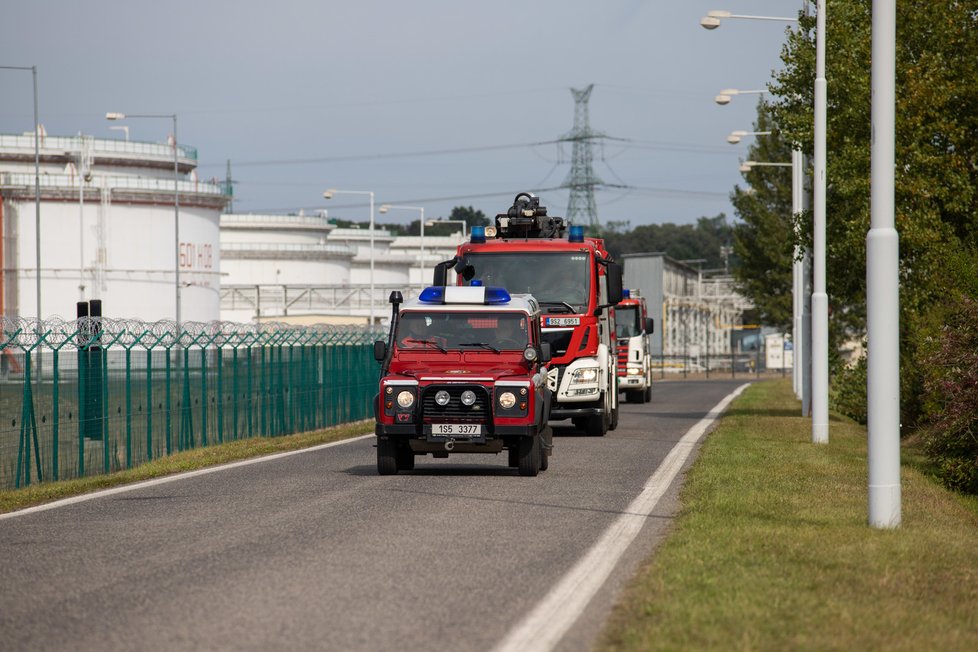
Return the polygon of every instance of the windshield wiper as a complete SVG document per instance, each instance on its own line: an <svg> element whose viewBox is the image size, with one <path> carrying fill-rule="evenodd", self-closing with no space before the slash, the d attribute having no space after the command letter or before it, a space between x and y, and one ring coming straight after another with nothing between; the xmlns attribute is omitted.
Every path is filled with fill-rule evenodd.
<svg viewBox="0 0 978 652"><path fill-rule="evenodd" d="M487 343L483 342L472 342L470 343L460 343L459 346L475 346L491 350L496 353L500 353L500 350L493 346Z"/></svg>
<svg viewBox="0 0 978 652"><path fill-rule="evenodd" d="M576 309L569 304L563 301L539 301L539 304L543 306L549 306L560 307L565 308L568 313L575 313ZM552 310L548 310L548 312L561 312L563 311Z"/></svg>
<svg viewBox="0 0 978 652"><path fill-rule="evenodd" d="M402 342L412 342L421 343L426 345L430 345L438 349L442 353L446 353L446 349L441 346L433 339L426 339L407 337L403 338Z"/></svg>

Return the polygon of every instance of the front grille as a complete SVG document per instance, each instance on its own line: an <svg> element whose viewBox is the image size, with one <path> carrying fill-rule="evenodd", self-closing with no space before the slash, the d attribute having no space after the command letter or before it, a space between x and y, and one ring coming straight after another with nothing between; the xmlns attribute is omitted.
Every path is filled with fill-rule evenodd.
<svg viewBox="0 0 978 652"><path fill-rule="evenodd" d="M423 389L421 403L423 423L441 423L448 422L489 424L491 420L490 397L486 388L480 385L432 385ZM461 394L466 390L472 390L475 394L476 400L472 406L464 406L461 401ZM435 394L441 390L446 390L450 396L450 402L445 406L439 406L435 401Z"/></svg>
<svg viewBox="0 0 978 652"><path fill-rule="evenodd" d="M626 340L619 340L617 347L617 366L619 375L625 375L626 373L629 350L627 338Z"/></svg>
<svg viewBox="0 0 978 652"><path fill-rule="evenodd" d="M546 329L542 331L542 339L550 344L552 357L560 357L566 354L573 334L573 330L554 330Z"/></svg>

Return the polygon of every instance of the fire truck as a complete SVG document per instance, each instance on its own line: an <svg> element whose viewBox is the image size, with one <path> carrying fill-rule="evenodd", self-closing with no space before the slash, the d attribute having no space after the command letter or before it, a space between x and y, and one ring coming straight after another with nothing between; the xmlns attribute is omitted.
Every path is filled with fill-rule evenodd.
<svg viewBox="0 0 978 652"><path fill-rule="evenodd" d="M622 299L622 267L610 259L602 239L584 236L583 226L566 224L563 218L548 215L538 198L528 193L519 193L506 213L496 215L494 226L472 228L470 241L459 246L455 257L435 266L434 285L453 283L463 286L477 284L505 287L511 292L530 293L538 300L542 310L541 323L543 341L549 343L553 357L548 379L553 395L549 419L553 421L571 419L575 426L593 436L602 436L618 426L618 378L616 370L616 344L613 308Z"/></svg>
<svg viewBox="0 0 978 652"><path fill-rule="evenodd" d="M652 375L650 349L650 337L653 333L654 323L653 319L648 317L647 302L638 289L623 289L623 300L615 307L615 317L617 341L617 367L620 389L625 395L627 402L646 403L651 400Z"/></svg>
<svg viewBox="0 0 978 652"><path fill-rule="evenodd" d="M548 468L553 436L548 424L551 395L547 380L550 345L541 339L541 305L530 295L510 295L504 288L472 286L426 287L415 300L404 303L400 292L391 293L392 317L388 340L374 343L374 357L383 364L375 407L378 472L383 476L414 469L416 456L448 457L451 453L508 453L508 464L524 476L533 476Z"/></svg>

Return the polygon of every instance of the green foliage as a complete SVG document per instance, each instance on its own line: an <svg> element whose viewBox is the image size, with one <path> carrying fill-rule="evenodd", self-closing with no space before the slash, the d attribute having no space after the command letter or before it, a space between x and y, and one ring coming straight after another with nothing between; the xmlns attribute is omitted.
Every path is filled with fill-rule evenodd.
<svg viewBox="0 0 978 652"><path fill-rule="evenodd" d="M753 302L760 314L762 322L789 332L792 328L792 265L796 241L792 210L791 168L782 166L754 166L743 174L749 189L735 188L731 199L740 220L734 227L734 247L739 263L733 271L741 292ZM791 160L791 148L781 135L771 117L769 108L760 103L754 131L761 132L772 131L771 135L757 137L749 149L747 160L788 164Z"/></svg>
<svg viewBox="0 0 978 652"><path fill-rule="evenodd" d="M978 354L978 302L972 297L963 296L946 305L942 311L944 322L940 329L928 337L921 347L926 370L923 380L922 415L924 422L923 435L927 454L938 467L942 481L949 487L969 493L978 494Z"/></svg>
<svg viewBox="0 0 978 652"><path fill-rule="evenodd" d="M867 382L867 360L865 356L861 356L853 366L841 366L833 376L830 399L832 409L852 419L861 425L867 425L867 398L866 394Z"/></svg>

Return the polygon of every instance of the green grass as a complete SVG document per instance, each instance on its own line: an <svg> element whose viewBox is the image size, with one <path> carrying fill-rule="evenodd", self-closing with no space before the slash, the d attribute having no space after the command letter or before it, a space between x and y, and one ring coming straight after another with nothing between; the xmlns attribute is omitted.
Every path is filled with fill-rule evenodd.
<svg viewBox="0 0 978 652"><path fill-rule="evenodd" d="M0 490L0 513L10 512L27 507L94 491L177 473L195 470L224 463L286 451L296 450L334 441L351 438L373 431L373 419L300 434L270 438L258 437L180 452L127 470L105 475L99 475L64 481L41 483L14 490Z"/></svg>
<svg viewBox="0 0 978 652"><path fill-rule="evenodd" d="M931 478L919 455L912 451L902 469L902 525L892 531L868 528L866 428L834 417L828 445L812 445L810 420L803 418L788 381L772 381L753 384L733 405L704 446L684 485L681 508L674 530L626 590L603 635L598 650L879 650L978 650L978 501L949 493Z"/></svg>

